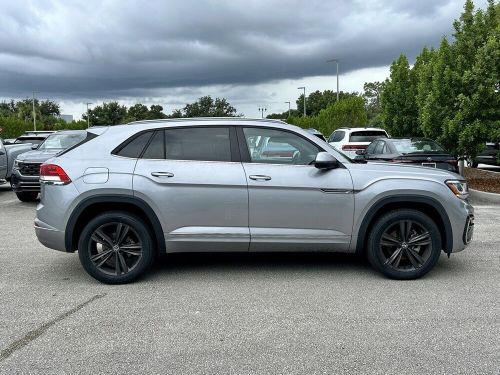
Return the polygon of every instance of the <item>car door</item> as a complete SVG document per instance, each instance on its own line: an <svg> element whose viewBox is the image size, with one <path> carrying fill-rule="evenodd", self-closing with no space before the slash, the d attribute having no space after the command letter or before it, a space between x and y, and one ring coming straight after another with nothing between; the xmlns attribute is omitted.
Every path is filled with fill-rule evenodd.
<svg viewBox="0 0 500 375"><path fill-rule="evenodd" d="M342 166L331 170L320 170L311 165L317 153L325 150L306 138L296 133L276 128L254 127L238 128L238 138L248 185L249 213L249 223L251 240L250 251L322 251L326 250L347 251L351 237L354 203L352 179L348 170Z"/></svg>
<svg viewBox="0 0 500 375"><path fill-rule="evenodd" d="M159 212L161 223L164 231L167 252L234 251L248 251L250 237L248 225L248 197L246 177L239 157L234 128L220 126L190 127L192 126L157 130L136 165L133 180L134 194L146 201ZM232 137L234 142L231 148Z"/></svg>
<svg viewBox="0 0 500 375"><path fill-rule="evenodd" d="M0 138L0 179L4 179L6 178L7 170L7 152L2 140Z"/></svg>

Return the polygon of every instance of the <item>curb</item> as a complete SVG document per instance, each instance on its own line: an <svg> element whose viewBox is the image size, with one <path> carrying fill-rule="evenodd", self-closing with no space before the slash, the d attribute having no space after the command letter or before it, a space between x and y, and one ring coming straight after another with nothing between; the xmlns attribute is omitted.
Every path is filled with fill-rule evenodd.
<svg viewBox="0 0 500 375"><path fill-rule="evenodd" d="M495 203L500 204L500 194L487 192L471 189L469 187L469 192L471 197L478 200L492 202L490 203Z"/></svg>

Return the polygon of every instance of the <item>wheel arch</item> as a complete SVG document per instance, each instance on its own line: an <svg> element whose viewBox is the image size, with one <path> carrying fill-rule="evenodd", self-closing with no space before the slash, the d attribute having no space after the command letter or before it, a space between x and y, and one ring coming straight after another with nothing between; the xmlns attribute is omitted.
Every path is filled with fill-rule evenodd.
<svg viewBox="0 0 500 375"><path fill-rule="evenodd" d="M360 225L358 232L356 247L356 253L364 253L368 237L371 229L377 219L384 214L395 209L414 209L422 212L435 221L440 231L441 236L442 248L448 254L452 252L453 244L453 233L451 223L446 211L440 202L433 198L419 195L400 195L396 196L383 198L373 204L367 212Z"/></svg>
<svg viewBox="0 0 500 375"><path fill-rule="evenodd" d="M107 211L116 210L129 212L138 216L143 219L150 229L154 238L157 248L160 253L166 253L166 248L165 241L161 224L155 212L146 202L139 198L131 196L121 195L98 195L100 196L90 197L85 199L76 206L68 220L65 232L65 247L67 252L74 252L77 248L79 236L86 223L98 214Z"/></svg>

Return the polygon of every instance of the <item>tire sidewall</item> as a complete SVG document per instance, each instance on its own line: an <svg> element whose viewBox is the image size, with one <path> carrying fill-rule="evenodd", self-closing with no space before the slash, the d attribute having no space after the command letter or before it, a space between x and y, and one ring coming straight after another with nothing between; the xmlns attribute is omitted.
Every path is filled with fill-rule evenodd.
<svg viewBox="0 0 500 375"><path fill-rule="evenodd" d="M368 258L371 264L378 270L386 276L395 279L416 279L428 273L436 264L441 254L441 238L439 230L434 221L426 215L419 211L413 210L398 210L387 213L378 219L371 231L369 239ZM381 237L387 228L400 220L410 220L416 222L426 229L430 233L432 246L430 257L424 265L418 269L411 271L399 271L385 265L382 256L379 245Z"/></svg>
<svg viewBox="0 0 500 375"><path fill-rule="evenodd" d="M94 278L102 282L110 284L122 284L134 281L148 270L154 259L154 252L151 234L143 220L136 216L125 212L109 212L98 216L91 220L85 227L81 233L78 244L78 252L80 261L85 270ZM92 233L100 226L111 222L120 222L130 226L136 231L142 242L143 246L143 254L137 266L131 271L124 275L116 276L106 274L100 271L93 263L90 258L88 248Z"/></svg>

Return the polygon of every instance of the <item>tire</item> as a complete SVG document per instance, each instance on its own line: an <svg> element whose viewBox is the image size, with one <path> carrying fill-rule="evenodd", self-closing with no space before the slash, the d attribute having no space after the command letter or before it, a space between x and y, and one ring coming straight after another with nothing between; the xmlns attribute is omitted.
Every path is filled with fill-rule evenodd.
<svg viewBox="0 0 500 375"><path fill-rule="evenodd" d="M155 257L155 250L153 246L152 235L143 220L136 216L126 212L113 211L96 216L90 221L81 232L78 244L78 252L80 261L85 270L94 278L104 283L111 284L122 284L131 282L145 274L152 264Z"/></svg>
<svg viewBox="0 0 500 375"><path fill-rule="evenodd" d="M422 212L409 209L393 210L385 214L376 221L369 235L367 253L368 259L373 267L389 278L403 280L416 279L423 276L434 267L441 254L441 238L439 230L435 222Z"/></svg>
<svg viewBox="0 0 500 375"><path fill-rule="evenodd" d="M32 202L36 201L38 196L38 192L17 192L15 193L18 199L23 202Z"/></svg>

